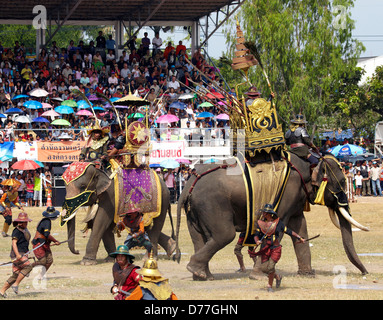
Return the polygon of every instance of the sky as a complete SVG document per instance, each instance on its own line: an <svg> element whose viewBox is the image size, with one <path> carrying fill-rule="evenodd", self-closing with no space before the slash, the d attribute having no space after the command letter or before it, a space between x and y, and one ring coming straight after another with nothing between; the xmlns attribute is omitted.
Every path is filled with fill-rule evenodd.
<svg viewBox="0 0 383 320"><path fill-rule="evenodd" d="M365 53L362 53L362 57L378 56L383 55L383 21L382 17L383 7L383 0L356 0L353 8L347 8L351 12L351 16L355 23L355 28L352 35L359 40L362 41L366 49ZM209 40L208 49L208 54L214 58L218 58L226 51L225 42L225 38L220 28Z"/></svg>

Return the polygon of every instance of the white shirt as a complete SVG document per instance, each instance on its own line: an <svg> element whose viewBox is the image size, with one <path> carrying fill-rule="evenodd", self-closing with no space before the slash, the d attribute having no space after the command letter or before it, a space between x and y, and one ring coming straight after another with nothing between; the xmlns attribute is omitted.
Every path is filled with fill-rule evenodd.
<svg viewBox="0 0 383 320"><path fill-rule="evenodd" d="M174 88L176 92L180 87L180 85L178 81L176 80L177 81L172 82L174 81L170 81L168 84L168 88Z"/></svg>
<svg viewBox="0 0 383 320"><path fill-rule="evenodd" d="M154 37L152 41L153 46L154 48L158 48L161 47L162 43L162 39L160 37L156 38L158 37Z"/></svg>

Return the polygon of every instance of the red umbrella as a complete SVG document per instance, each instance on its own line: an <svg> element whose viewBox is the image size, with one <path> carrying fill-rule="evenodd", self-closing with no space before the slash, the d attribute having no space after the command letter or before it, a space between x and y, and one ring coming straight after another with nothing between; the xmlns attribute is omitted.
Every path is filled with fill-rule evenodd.
<svg viewBox="0 0 383 320"><path fill-rule="evenodd" d="M14 163L11 167L12 169L19 170L34 170L40 168L40 167L37 163L32 160L22 160Z"/></svg>
<svg viewBox="0 0 383 320"><path fill-rule="evenodd" d="M212 93L208 93L206 96L211 99L224 99L224 96L218 92L210 92Z"/></svg>

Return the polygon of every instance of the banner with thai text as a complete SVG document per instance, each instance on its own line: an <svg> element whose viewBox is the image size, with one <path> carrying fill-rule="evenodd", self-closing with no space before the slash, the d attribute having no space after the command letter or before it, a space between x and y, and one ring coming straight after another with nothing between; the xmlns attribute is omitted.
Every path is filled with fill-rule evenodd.
<svg viewBox="0 0 383 320"><path fill-rule="evenodd" d="M154 164L155 163L159 164L160 162L164 160L171 159L175 160L181 158L185 157L184 156L186 145L185 141L170 141L168 142L152 142L152 151L150 155L150 163Z"/></svg>
<svg viewBox="0 0 383 320"><path fill-rule="evenodd" d="M79 161L79 156L81 149L85 146L86 142L84 141L69 141L47 142L37 142L38 152L38 161L45 162L70 162Z"/></svg>

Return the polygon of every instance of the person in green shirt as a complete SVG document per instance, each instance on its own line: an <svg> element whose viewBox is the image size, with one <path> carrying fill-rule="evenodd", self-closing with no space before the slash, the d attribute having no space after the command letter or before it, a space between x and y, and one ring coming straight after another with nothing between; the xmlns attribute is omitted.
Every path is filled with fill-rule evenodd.
<svg viewBox="0 0 383 320"><path fill-rule="evenodd" d="M35 206L39 207L40 203L41 183L41 180L39 171L35 171L34 176L34 196L33 198Z"/></svg>

